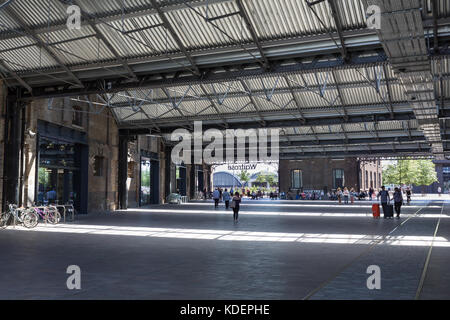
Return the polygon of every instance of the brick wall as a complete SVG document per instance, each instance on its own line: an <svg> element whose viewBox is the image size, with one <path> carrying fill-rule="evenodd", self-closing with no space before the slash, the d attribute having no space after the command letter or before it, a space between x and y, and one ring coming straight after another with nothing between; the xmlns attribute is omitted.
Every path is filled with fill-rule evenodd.
<svg viewBox="0 0 450 320"><path fill-rule="evenodd" d="M333 169L343 169L345 177L345 185L350 188L357 188L358 182L358 162L356 158L348 158L343 160L321 159L316 159L300 161L293 161L281 160L279 167L279 174L280 192L288 192L291 187L291 174L292 170L302 170L303 188L308 189L322 190L325 186L329 190L333 189Z"/></svg>
<svg viewBox="0 0 450 320"><path fill-rule="evenodd" d="M360 171L361 190L368 191L371 187L378 191L382 185L382 167L380 161L361 161L360 166L361 170Z"/></svg>
<svg viewBox="0 0 450 320"><path fill-rule="evenodd" d="M114 119L108 109L100 110L92 110L85 104L74 101L69 98L59 98L54 100L50 105L48 100L38 100L31 102L27 109L27 127L37 133L37 124L38 120L43 120L61 126L87 133L89 149L88 192L88 212L101 211L99 212L115 210L118 206L117 185L118 159L118 129ZM37 153L36 146L36 138L26 136L25 143L25 158L24 175L23 196L24 203L30 204L35 200L34 189L35 191L36 157ZM103 174L100 176L94 176L93 164L95 156L99 156L104 158L103 167ZM73 124L73 106L79 106L82 112L81 125L77 125ZM96 101L96 97L91 97L92 101Z"/></svg>

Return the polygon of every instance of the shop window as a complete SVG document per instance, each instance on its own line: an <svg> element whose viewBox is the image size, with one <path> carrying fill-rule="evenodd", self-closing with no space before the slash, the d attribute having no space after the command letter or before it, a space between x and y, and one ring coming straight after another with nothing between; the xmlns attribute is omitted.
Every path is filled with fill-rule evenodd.
<svg viewBox="0 0 450 320"><path fill-rule="evenodd" d="M100 177L103 176L104 164L104 157L99 156L95 156L94 159L94 166L93 164L94 172L94 176Z"/></svg>
<svg viewBox="0 0 450 320"><path fill-rule="evenodd" d="M302 175L302 171L297 169L298 170L292 170L291 175L291 189L301 189L303 186Z"/></svg>
<svg viewBox="0 0 450 320"><path fill-rule="evenodd" d="M79 106L73 106L72 109L73 114L72 115L72 124L80 127L83 125L82 108Z"/></svg>
<svg viewBox="0 0 450 320"><path fill-rule="evenodd" d="M442 190L446 193L450 192L450 167L443 167L443 180L442 182L444 187L443 189L445 190Z"/></svg>
<svg viewBox="0 0 450 320"><path fill-rule="evenodd" d="M342 188L345 186L344 171L343 169L334 169L333 172L333 189Z"/></svg>

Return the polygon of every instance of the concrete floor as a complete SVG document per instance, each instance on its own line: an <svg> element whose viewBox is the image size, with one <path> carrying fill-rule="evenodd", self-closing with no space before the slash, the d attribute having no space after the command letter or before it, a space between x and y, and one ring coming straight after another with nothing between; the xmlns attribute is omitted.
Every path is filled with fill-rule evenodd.
<svg viewBox="0 0 450 320"><path fill-rule="evenodd" d="M370 202L359 202L352 206L340 206L333 202L281 201L244 201L242 206L239 224L233 225L231 212L225 212L223 206L216 211L211 203L194 203L178 206L162 206L103 215L81 216L76 223L59 225L55 227L42 225L30 232L19 228L0 231L1 256L0 273L0 299L255 299L414 299L422 276L424 280L419 299L450 299L450 277L447 271L450 260L450 212L443 202L424 200L404 207L402 220L373 220L370 214ZM68 290L66 268L70 265L78 265L81 269L81 290ZM378 265L381 269L381 290L368 290L366 284L369 275L366 271L369 265ZM431 253L426 273L423 272L438 221L440 223Z"/></svg>

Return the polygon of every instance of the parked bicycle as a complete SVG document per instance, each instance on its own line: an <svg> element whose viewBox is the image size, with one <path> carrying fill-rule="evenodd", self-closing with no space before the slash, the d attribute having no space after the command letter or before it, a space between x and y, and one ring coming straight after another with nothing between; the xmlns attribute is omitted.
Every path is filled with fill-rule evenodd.
<svg viewBox="0 0 450 320"><path fill-rule="evenodd" d="M5 229L8 225L13 224L13 225L20 224L27 228L33 228L37 226L39 219L38 215L32 210L24 208L18 208L17 205L9 204L8 207L8 211L1 214L0 217L0 229Z"/></svg>
<svg viewBox="0 0 450 320"><path fill-rule="evenodd" d="M35 206L30 208L32 210L45 222L52 223L50 224L55 224L59 223L61 219L61 215L56 207L51 205L49 206L45 206L39 207Z"/></svg>

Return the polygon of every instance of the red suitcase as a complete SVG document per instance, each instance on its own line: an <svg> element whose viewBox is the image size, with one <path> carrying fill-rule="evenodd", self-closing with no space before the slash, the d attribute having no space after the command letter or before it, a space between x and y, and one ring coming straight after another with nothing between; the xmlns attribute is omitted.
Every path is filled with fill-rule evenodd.
<svg viewBox="0 0 450 320"><path fill-rule="evenodd" d="M378 204L373 204L372 208L372 212L373 216L375 219L379 219L380 217L380 205Z"/></svg>

